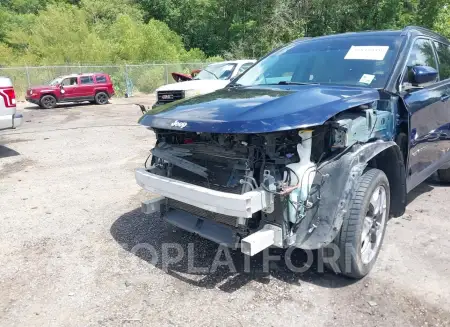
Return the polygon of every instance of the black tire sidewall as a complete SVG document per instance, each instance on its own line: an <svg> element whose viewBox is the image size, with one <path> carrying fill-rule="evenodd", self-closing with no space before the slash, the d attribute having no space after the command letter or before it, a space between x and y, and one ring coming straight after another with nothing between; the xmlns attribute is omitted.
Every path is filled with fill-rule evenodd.
<svg viewBox="0 0 450 327"><path fill-rule="evenodd" d="M40 100L40 107L46 109L51 109L55 107L56 107L57 102L56 98L52 95L44 95ZM44 100L45 98L49 98L50 97L54 99L54 105L52 106L48 106L44 105L43 99Z"/></svg>
<svg viewBox="0 0 450 327"><path fill-rule="evenodd" d="M107 93L103 92L98 92L95 96L95 103L100 105L104 105L108 103L108 98L109 98ZM98 100L100 95L104 95L106 97L107 101L104 103L102 103Z"/></svg>
<svg viewBox="0 0 450 327"><path fill-rule="evenodd" d="M386 230L386 225L389 218L390 198L390 189L388 180L385 174L381 170L370 168L361 177L360 182L350 205L348 214L344 222L337 242L341 253L339 260L340 269L343 274L353 278L362 278L370 272L376 262L382 246ZM386 193L386 204L387 216L384 223L380 244L378 251L370 263L364 264L361 259L361 237L364 220L370 204L370 199L373 193L378 186L384 186ZM363 192L362 202L359 202L360 198L356 197ZM355 227L354 232L348 231L354 225Z"/></svg>

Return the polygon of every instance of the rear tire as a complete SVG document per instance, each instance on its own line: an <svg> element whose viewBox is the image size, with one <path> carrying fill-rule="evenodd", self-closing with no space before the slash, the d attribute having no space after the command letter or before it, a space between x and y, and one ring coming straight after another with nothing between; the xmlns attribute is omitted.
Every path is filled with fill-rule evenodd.
<svg viewBox="0 0 450 327"><path fill-rule="evenodd" d="M340 252L339 258L336 262L341 274L352 278L359 279L367 275L373 267L379 254L383 241L385 233L387 221L389 216L390 200L390 189L388 180L385 174L381 170L375 169L369 169L362 176L349 208L349 213L347 217L344 221L340 232L334 241Z"/></svg>
<svg viewBox="0 0 450 327"><path fill-rule="evenodd" d="M103 92L98 92L95 96L95 103L99 105L103 105L108 104L109 100L109 97L107 93Z"/></svg>
<svg viewBox="0 0 450 327"><path fill-rule="evenodd" d="M57 102L56 98L52 95L44 95L40 100L39 105L41 108L46 109L50 109L56 107Z"/></svg>
<svg viewBox="0 0 450 327"><path fill-rule="evenodd" d="M450 168L446 169L442 169L438 170L438 176L440 181L446 183L450 183Z"/></svg>

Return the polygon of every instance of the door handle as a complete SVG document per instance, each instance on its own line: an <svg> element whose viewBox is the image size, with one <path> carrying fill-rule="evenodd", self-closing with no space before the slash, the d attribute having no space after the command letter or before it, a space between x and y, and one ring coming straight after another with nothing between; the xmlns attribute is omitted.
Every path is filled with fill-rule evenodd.
<svg viewBox="0 0 450 327"><path fill-rule="evenodd" d="M449 98L450 100L450 94L443 94L441 97L441 101L444 102L448 100Z"/></svg>

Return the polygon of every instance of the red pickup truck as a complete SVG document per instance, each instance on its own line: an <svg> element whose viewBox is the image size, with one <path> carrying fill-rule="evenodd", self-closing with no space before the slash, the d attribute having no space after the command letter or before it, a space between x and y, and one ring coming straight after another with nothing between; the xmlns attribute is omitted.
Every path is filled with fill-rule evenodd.
<svg viewBox="0 0 450 327"><path fill-rule="evenodd" d="M115 93L109 74L99 73L88 73L86 74L77 74L64 76L56 78L47 85L33 87L28 89L26 95L26 100L32 103L36 104L45 109L54 108L58 103L65 102L80 102L87 101L98 104L107 104L109 100Z"/></svg>

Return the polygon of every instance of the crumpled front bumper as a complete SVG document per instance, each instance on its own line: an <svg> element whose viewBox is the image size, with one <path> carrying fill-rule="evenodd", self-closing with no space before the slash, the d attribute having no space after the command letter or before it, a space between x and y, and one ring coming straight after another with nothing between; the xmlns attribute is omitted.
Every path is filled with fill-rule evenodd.
<svg viewBox="0 0 450 327"><path fill-rule="evenodd" d="M39 104L39 100L38 98L34 98L27 96L25 97L26 101L27 101L34 104Z"/></svg>
<svg viewBox="0 0 450 327"><path fill-rule="evenodd" d="M217 191L176 180L167 177L154 174L142 168L135 171L135 175L137 183L146 190L160 195L164 197L183 202L202 209L221 214L246 219L252 218L253 214L268 207L268 199L264 190L255 190L242 194L235 194Z"/></svg>

